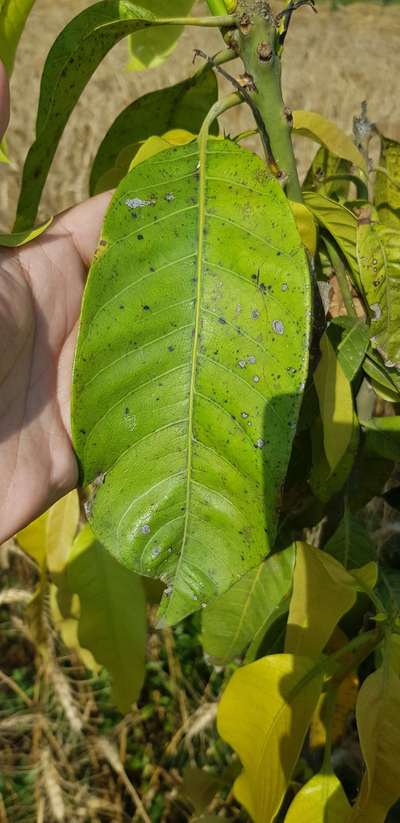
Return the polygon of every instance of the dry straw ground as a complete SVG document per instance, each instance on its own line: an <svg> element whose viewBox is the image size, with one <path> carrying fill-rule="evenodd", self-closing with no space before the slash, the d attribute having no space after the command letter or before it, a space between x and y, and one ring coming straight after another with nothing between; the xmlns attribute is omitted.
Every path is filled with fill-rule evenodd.
<svg viewBox="0 0 400 823"><path fill-rule="evenodd" d="M318 16L306 8L298 11L288 41L285 63L284 85L287 102L291 107L318 110L347 129L351 128L352 118L363 99L368 99L370 114L389 135L400 138L400 97L398 88L400 73L400 7L357 4L333 12L326 6L320 7ZM191 69L192 49L197 46L212 54L219 48L220 38L218 32L190 30L184 35L175 54L160 70L152 70L146 75L126 73L126 46L123 42L108 56L87 87L67 128L49 179L42 205L42 216L54 213L86 197L89 167L99 142L119 111L133 99L152 89L161 87L184 77ZM0 223L4 228L10 226L18 190L19 174L27 147L32 139L40 74L46 54L54 38L69 19L89 4L87 0L37 0L22 40L12 84L13 105L9 144L14 167L2 170L0 184ZM235 129L246 128L250 119L245 110L231 119ZM302 168L310 152L304 151L305 141L301 140L298 149ZM167 14L169 0L164 0Z"/></svg>

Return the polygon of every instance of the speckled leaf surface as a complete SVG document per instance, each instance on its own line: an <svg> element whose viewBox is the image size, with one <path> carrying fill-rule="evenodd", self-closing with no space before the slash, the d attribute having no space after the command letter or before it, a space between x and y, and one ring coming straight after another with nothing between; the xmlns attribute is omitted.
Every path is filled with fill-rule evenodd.
<svg viewBox="0 0 400 823"><path fill-rule="evenodd" d="M393 140L383 137L381 141L381 153L378 167L381 171L377 171L374 195L374 203L377 208L380 220L385 225L396 229L400 229L400 192L399 188L400 178L400 144Z"/></svg>
<svg viewBox="0 0 400 823"><path fill-rule="evenodd" d="M127 0L102 0L83 11L68 24L60 34L51 48L45 64L41 81L40 97L36 125L36 137L28 153L25 163L14 231L19 232L26 230L34 224L43 188L59 142L70 115L87 83L99 64L111 48L125 36L158 23L152 14Z"/></svg>
<svg viewBox="0 0 400 823"><path fill-rule="evenodd" d="M90 179L90 193L95 194L117 185L128 170L140 142L154 135L162 135L172 129L184 129L197 134L207 113L218 97L218 88L215 74L211 71L205 70L180 83L145 95L132 103L121 112L105 136L98 150L92 169ZM216 134L219 128L215 123Z"/></svg>
<svg viewBox="0 0 400 823"><path fill-rule="evenodd" d="M257 157L227 140L210 139L200 159L197 143L165 151L134 168L120 184L106 217L101 242L86 287L75 368L73 398L73 437L85 484L96 481L89 514L94 530L120 561L141 574L163 578L166 583L160 614L171 624L226 590L266 556L274 539L278 499L287 468L307 368L310 316L310 290L307 260L286 198Z"/></svg>

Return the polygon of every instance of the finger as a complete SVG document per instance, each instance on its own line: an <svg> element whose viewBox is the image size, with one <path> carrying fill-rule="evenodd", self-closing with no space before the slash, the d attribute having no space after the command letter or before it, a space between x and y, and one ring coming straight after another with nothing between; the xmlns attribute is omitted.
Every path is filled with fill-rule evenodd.
<svg viewBox="0 0 400 823"><path fill-rule="evenodd" d="M92 198L81 204L67 211L55 219L54 223L46 234L57 235L61 230L63 234L69 234L73 243L79 254L85 266L89 266L97 247L102 225L107 207L112 196L112 192L106 192Z"/></svg>
<svg viewBox="0 0 400 823"><path fill-rule="evenodd" d="M0 60L0 139L2 138L6 130L9 120L10 108L9 87L8 78L3 64Z"/></svg>

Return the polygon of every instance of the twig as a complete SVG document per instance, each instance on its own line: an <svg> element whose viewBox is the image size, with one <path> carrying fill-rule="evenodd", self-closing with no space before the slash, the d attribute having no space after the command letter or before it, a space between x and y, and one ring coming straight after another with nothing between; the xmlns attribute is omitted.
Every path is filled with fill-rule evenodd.
<svg viewBox="0 0 400 823"><path fill-rule="evenodd" d="M11 677L10 677L0 670L0 680L1 680L24 701L27 706L32 706L33 702Z"/></svg>

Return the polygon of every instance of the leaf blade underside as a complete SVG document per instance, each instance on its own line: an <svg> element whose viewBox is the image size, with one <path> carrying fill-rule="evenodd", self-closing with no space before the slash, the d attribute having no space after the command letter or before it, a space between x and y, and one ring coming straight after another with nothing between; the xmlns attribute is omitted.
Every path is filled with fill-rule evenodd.
<svg viewBox="0 0 400 823"><path fill-rule="evenodd" d="M259 159L227 140L210 140L201 163L196 144L168 150L133 169L117 189L105 222L99 249L86 289L76 361L73 400L73 436L85 483L96 480L90 515L93 528L118 559L140 574L159 577L167 583L160 614L172 624L230 587L265 556L273 543L278 499L286 471L306 373L310 318L310 285L306 258L286 199Z"/></svg>

